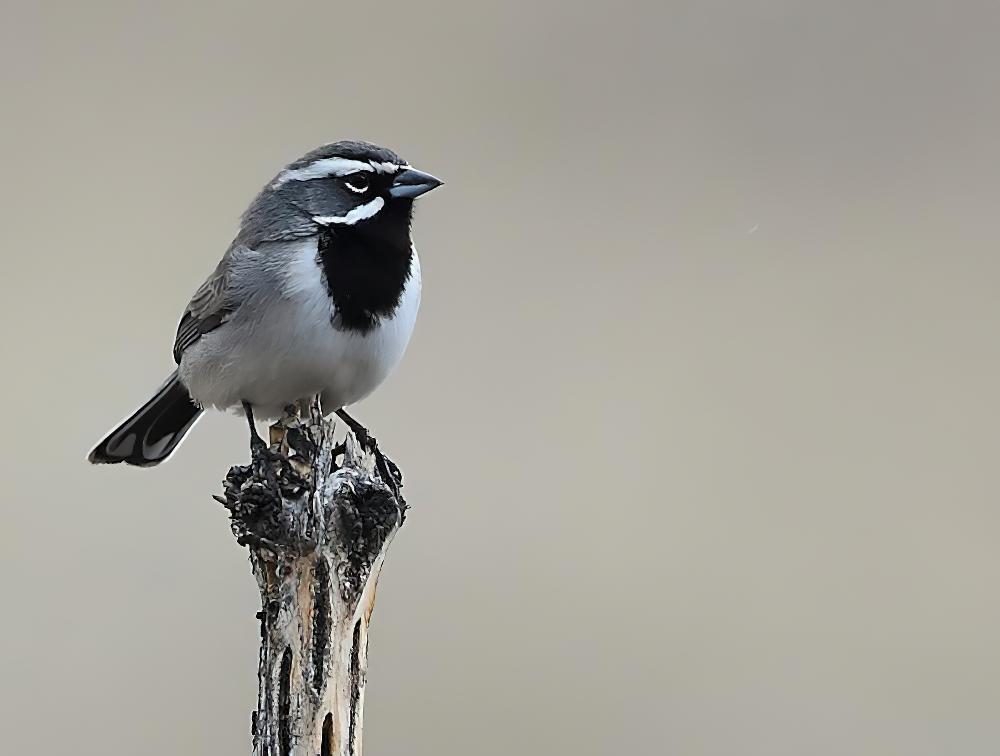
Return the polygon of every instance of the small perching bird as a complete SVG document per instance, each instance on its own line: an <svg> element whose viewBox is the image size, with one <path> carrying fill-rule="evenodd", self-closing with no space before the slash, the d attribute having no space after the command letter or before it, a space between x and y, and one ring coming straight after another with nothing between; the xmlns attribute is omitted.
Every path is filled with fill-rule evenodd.
<svg viewBox="0 0 1000 756"><path fill-rule="evenodd" d="M212 275L195 293L178 326L173 352L178 367L150 400L102 440L89 455L90 462L153 466L169 456L206 408L227 409L243 407L250 425L252 447L264 444L254 429L253 416L276 418L290 405L320 394L324 413L336 411L357 433L366 431L342 409L369 395L398 363L410 339L420 301L420 265L410 234L413 200L443 183L438 178L414 169L392 151L365 142L345 141L320 147L287 166L255 198L243 216L239 232Z"/></svg>

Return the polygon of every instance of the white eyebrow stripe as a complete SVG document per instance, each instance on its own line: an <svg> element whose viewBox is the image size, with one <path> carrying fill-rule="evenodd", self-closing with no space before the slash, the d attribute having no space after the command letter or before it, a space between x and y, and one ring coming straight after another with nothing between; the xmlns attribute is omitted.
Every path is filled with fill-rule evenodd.
<svg viewBox="0 0 1000 756"><path fill-rule="evenodd" d="M313 216L312 220L318 224L323 225L332 225L336 224L345 225L353 225L358 222L372 217L380 211L384 205L384 200L381 196L376 198L365 204L359 206L353 209L343 216Z"/></svg>
<svg viewBox="0 0 1000 756"><path fill-rule="evenodd" d="M361 171L368 172L374 172L372 163L335 157L320 159L301 168L284 170L273 182L273 187L278 187L290 181L300 181L335 176L341 176Z"/></svg>
<svg viewBox="0 0 1000 756"><path fill-rule="evenodd" d="M411 167L407 164L402 164L402 165L390 162L380 162L370 161L370 163L378 173L395 173L401 170L405 170Z"/></svg>
<svg viewBox="0 0 1000 756"><path fill-rule="evenodd" d="M302 181L321 178L337 177L359 172L395 173L410 167L406 165L400 165L390 162L361 161L338 157L319 159L301 168L284 170L272 183L272 188L276 188L291 181Z"/></svg>

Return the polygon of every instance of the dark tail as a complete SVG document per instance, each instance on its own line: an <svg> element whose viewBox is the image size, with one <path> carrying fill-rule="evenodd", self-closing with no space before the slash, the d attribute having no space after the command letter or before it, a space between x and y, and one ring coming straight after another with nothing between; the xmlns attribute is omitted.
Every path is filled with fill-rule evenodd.
<svg viewBox="0 0 1000 756"><path fill-rule="evenodd" d="M192 400L175 371L152 398L98 444L88 456L90 462L96 464L124 463L137 466L154 466L166 459L174 450L203 411Z"/></svg>

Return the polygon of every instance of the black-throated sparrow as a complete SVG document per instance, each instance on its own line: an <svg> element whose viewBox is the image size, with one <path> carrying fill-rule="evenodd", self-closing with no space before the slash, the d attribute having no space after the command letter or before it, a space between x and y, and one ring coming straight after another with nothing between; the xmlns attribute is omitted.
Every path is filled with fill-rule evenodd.
<svg viewBox="0 0 1000 756"><path fill-rule="evenodd" d="M239 232L212 275L195 293L178 326L173 352L178 367L152 398L97 445L89 455L90 462L154 466L168 457L207 406L226 410L242 406L250 423L252 444L259 441L253 426L253 410L263 417L278 417L289 404L320 394L324 412L335 411L357 431L361 428L342 409L373 392L400 360L412 332L420 300L420 264L410 236L413 199L443 183L431 175L415 170L391 150L363 142L345 141L320 147L287 166L260 192L243 215Z"/></svg>

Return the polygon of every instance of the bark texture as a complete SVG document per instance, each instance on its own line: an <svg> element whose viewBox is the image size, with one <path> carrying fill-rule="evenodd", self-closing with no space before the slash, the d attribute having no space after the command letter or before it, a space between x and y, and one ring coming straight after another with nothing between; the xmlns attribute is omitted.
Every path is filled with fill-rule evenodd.
<svg viewBox="0 0 1000 756"><path fill-rule="evenodd" d="M323 418L315 403L302 418L291 412L271 428L270 450L255 454L251 465L232 467L225 481L225 497L216 497L230 510L233 534L247 548L262 600L257 710L251 715L254 756L360 756L361 748L368 631L379 573L391 540L403 521L406 506L399 491L401 481L394 464L377 466L373 455L362 449L349 431L344 444L334 445L334 423Z"/></svg>

